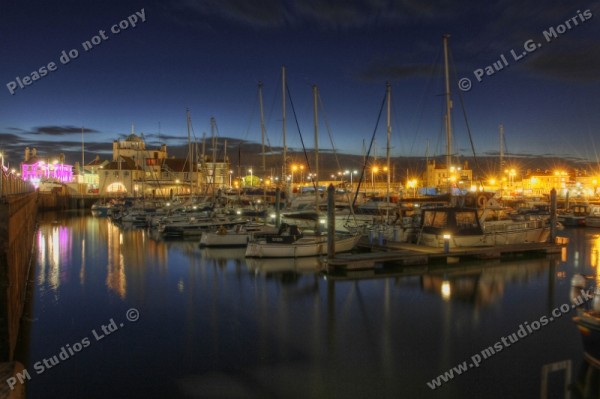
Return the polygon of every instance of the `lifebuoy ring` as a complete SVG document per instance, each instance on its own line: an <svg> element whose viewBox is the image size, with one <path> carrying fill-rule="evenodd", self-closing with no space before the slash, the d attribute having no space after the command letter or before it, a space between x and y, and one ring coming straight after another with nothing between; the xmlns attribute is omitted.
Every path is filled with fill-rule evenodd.
<svg viewBox="0 0 600 399"><path fill-rule="evenodd" d="M477 198L477 203L478 207L482 208L486 205L487 201L487 197L484 195L479 195Z"/></svg>

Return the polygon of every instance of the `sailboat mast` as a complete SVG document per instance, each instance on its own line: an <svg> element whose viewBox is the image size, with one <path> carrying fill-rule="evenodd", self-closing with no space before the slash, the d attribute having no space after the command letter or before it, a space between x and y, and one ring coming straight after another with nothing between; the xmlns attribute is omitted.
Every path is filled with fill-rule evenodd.
<svg viewBox="0 0 600 399"><path fill-rule="evenodd" d="M282 183L287 181L286 177L287 169L286 171L287 160L287 156L286 133L286 100L285 102L286 96L286 77L285 66L282 66L282 123L283 145L283 170Z"/></svg>
<svg viewBox="0 0 600 399"><path fill-rule="evenodd" d="M315 178L314 176L316 208L318 212L319 196L319 189L318 191L319 183L318 179L319 171L319 166L318 143L318 90L317 86L313 84L312 92L313 90L313 95L314 107L313 111L314 115L314 134L315 168Z"/></svg>
<svg viewBox="0 0 600 399"><path fill-rule="evenodd" d="M504 129L503 124L499 124L499 134L500 154L499 152L500 157L499 162L500 160L499 169L499 176L502 175L504 166Z"/></svg>
<svg viewBox="0 0 600 399"><path fill-rule="evenodd" d="M210 120L211 124L211 132L212 140L211 138L212 152L212 166L213 164L212 173L212 179L211 181L213 198L215 196L216 188L216 149L217 151L216 144L216 119L212 116Z"/></svg>
<svg viewBox="0 0 600 399"><path fill-rule="evenodd" d="M259 105L260 118L261 134L261 143L262 163L263 179L266 172L265 147L265 126L264 121L263 102L262 91L263 83L259 81L258 85Z"/></svg>
<svg viewBox="0 0 600 399"><path fill-rule="evenodd" d="M451 98L450 85L449 72L448 49L448 40L450 36L448 33L443 36L444 58L445 80L446 113L445 119L446 133L446 168L448 176L449 177L451 166L452 145L451 116L452 103ZM448 180L448 181L450 185L450 180Z"/></svg>
<svg viewBox="0 0 600 399"><path fill-rule="evenodd" d="M193 181L192 177L193 171L193 159L191 142L190 127L190 114L189 109L186 109L187 132L188 138L188 154L189 170L190 192L190 198L192 197L193 193Z"/></svg>
<svg viewBox="0 0 600 399"><path fill-rule="evenodd" d="M264 121L263 102L262 91L263 83L259 82L258 86L259 102L260 119L261 131L261 140L262 146L261 150L262 156L262 163L263 185L263 205L266 205L266 170L265 147L265 126Z"/></svg>
<svg viewBox="0 0 600 399"><path fill-rule="evenodd" d="M390 162L390 152L391 130L391 85L388 81L386 85L387 109L387 134L386 157L387 176L386 193L386 201L389 209L390 197L390 177L391 173Z"/></svg>
<svg viewBox="0 0 600 399"><path fill-rule="evenodd" d="M83 172L85 172L84 165L85 167L84 154L84 129L82 125L81 132L81 141L82 145L81 152L81 176L84 177L85 173ZM82 183L85 181L82 179L81 183L82 181Z"/></svg>
<svg viewBox="0 0 600 399"><path fill-rule="evenodd" d="M202 185L201 192L206 194L207 190L207 186L208 182L206 166L206 132L202 132L202 154L201 152L202 159L202 172L203 178L202 176L202 181L203 187Z"/></svg>

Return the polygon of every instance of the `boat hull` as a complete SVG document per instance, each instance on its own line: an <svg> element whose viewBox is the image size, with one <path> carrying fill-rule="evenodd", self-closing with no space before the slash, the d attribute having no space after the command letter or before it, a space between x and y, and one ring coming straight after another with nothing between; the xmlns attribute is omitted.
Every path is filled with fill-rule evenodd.
<svg viewBox="0 0 600 399"><path fill-rule="evenodd" d="M450 236L449 243L449 248L464 247L492 246L503 245L520 244L530 242L546 242L550 234L550 230L545 228L540 228L531 230L502 232L498 232L470 235ZM434 247L443 248L445 243L443 234L421 233L419 244Z"/></svg>
<svg viewBox="0 0 600 399"><path fill-rule="evenodd" d="M247 243L246 257L271 258L290 258L314 256L323 255L327 255L327 236L317 236L313 237L304 237L297 240L292 243L281 243L261 241ZM336 237L335 244L335 249L336 253L347 252L353 249L359 241L360 236L349 236L347 237Z"/></svg>

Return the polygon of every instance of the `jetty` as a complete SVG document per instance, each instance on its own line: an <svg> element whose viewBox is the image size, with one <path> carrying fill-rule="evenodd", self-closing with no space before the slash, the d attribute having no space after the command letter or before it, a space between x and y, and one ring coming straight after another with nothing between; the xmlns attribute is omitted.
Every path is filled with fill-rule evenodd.
<svg viewBox="0 0 600 399"><path fill-rule="evenodd" d="M358 246L370 252L352 253L341 253L327 259L326 263L328 271L333 271L337 269L346 270L371 269L386 266L426 265L431 264L454 264L465 260L488 259L502 259L526 256L543 256L561 253L568 243L568 239L564 237L556 237L555 242L542 242L538 243L530 242L517 244L486 246L481 247L439 248L407 243L389 241L381 245L371 243L366 239L362 239Z"/></svg>

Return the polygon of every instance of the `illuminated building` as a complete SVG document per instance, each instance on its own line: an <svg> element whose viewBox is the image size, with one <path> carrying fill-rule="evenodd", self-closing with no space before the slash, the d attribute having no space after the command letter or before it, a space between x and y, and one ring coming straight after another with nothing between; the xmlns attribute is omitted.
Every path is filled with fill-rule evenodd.
<svg viewBox="0 0 600 399"><path fill-rule="evenodd" d="M44 181L53 181L63 183L70 183L73 179L73 166L64 163L64 153L55 158L49 157L42 157L38 156L37 151L34 147L31 151L28 146L25 150L25 156L24 161L21 165L21 173L23 181L30 181L37 187Z"/></svg>

